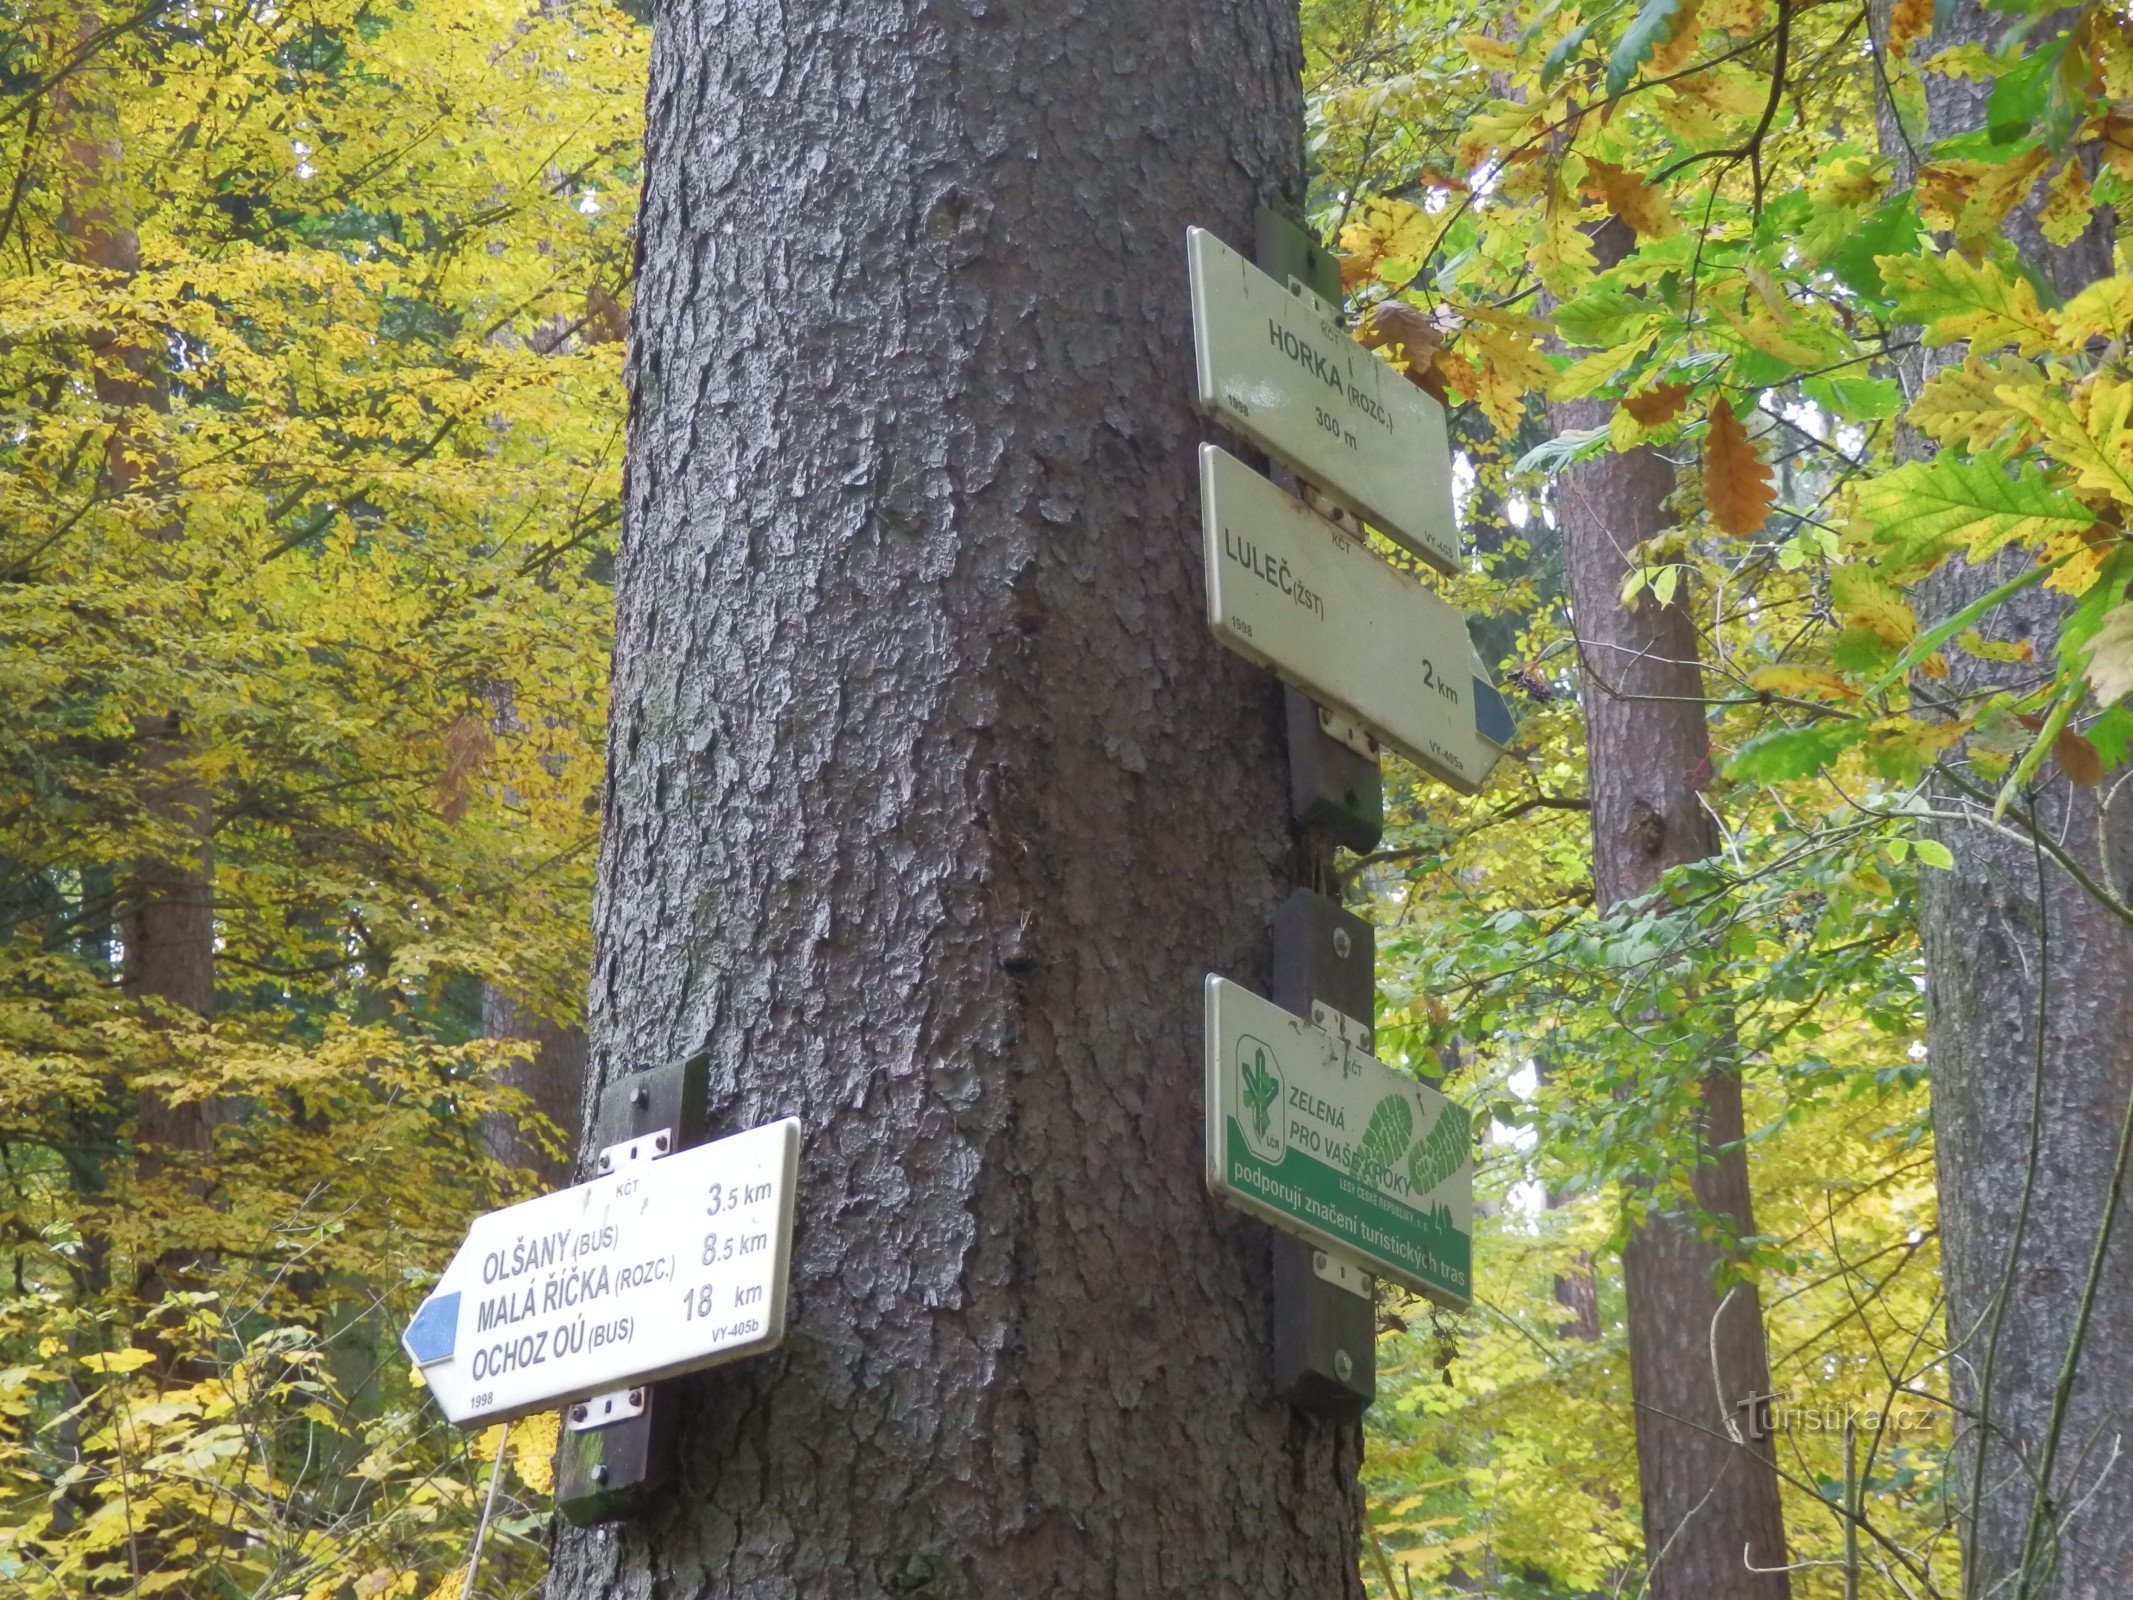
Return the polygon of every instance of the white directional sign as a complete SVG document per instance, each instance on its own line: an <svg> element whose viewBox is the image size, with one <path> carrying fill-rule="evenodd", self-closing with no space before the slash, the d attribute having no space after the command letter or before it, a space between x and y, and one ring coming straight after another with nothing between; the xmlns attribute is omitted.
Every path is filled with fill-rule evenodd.
<svg viewBox="0 0 2133 1600"><path fill-rule="evenodd" d="M463 1426L481 1425L716 1364L776 1346L783 1337L798 1145L798 1121L787 1119L616 1172L480 1217L402 1339L450 1422Z"/></svg>
<svg viewBox="0 0 2133 1600"><path fill-rule="evenodd" d="M1472 1168L1470 1118L1455 1102L1236 984L1211 975L1206 979L1207 1182L1218 1199L1438 1301L1463 1308L1471 1298Z"/></svg>
<svg viewBox="0 0 2133 1600"><path fill-rule="evenodd" d="M1472 647L1461 615L1412 576L1401 572L1219 448L1200 447L1209 625L1221 643L1350 718L1461 793L1477 791L1500 752L1477 728L1475 702L1489 692L1476 678Z"/></svg>
<svg viewBox="0 0 2133 1600"><path fill-rule="evenodd" d="M1200 405L1207 413L1250 439L1310 483L1440 570L1454 570L1459 554L1445 417L1439 404L1348 337L1315 297L1293 294L1202 228L1187 230Z"/></svg>

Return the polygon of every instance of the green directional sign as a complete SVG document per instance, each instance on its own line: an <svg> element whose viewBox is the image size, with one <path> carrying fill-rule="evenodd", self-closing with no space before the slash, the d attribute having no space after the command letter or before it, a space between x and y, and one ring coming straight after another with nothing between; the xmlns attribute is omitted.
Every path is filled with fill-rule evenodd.
<svg viewBox="0 0 2133 1600"><path fill-rule="evenodd" d="M1212 975L1206 980L1207 1178L1217 1198L1450 1307L1464 1308L1471 1296L1472 1170L1470 1117L1446 1097L1236 984Z"/></svg>

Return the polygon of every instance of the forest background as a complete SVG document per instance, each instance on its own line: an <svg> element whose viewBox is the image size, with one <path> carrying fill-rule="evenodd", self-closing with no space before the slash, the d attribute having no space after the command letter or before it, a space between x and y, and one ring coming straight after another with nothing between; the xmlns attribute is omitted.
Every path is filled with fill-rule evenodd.
<svg viewBox="0 0 2133 1600"><path fill-rule="evenodd" d="M2044 784L2111 793L2133 748L2133 625L2122 524L2133 495L2132 281L2107 273L2068 294L2018 244L2106 234L2133 155L2133 36L2115 11L2001 9L1968 34L1922 3L1313 0L1305 9L1312 226L1340 251L1356 334L1449 406L1470 568L1445 584L1522 714L1516 750L1470 802L1391 764L1385 847L1344 863L1350 894L1381 927L1381 1052L1486 1109L1473 1312L1386 1302L1360 1564L1373 1595L1638 1593L1645 1564L1620 1252L1643 1218L1685 1214L1760 1297L1779 1412L1777 1456L1796 1594L1963 1592L1919 934L1921 880L1955 866L1949 828L1995 828L2064 866L2048 892L2126 908L2040 816ZM508 1489L480 1578L493 1596L539 1585L554 1421L461 1438L428 1409L395 1338L472 1213L557 1182L575 1123L624 415L621 384L648 23L599 4L340 0L224 11L32 1L0 36L0 1162L10 1279L0 1289L0 1584L29 1594L456 1595L490 1472ZM1580 662L1557 512L1562 486L1594 463L1643 450L1670 465L1664 522L1628 552L1615 605L1693 622L1712 757L1691 783L1720 848L1626 905L1596 895ZM1756 1224L1744 1234L1696 1203L1701 1093L1716 1063L1740 1082ZM1994 580L1921 624L1913 586L1974 565ZM1978 126L1941 138L1932 109L1948 84L1976 91Z"/></svg>

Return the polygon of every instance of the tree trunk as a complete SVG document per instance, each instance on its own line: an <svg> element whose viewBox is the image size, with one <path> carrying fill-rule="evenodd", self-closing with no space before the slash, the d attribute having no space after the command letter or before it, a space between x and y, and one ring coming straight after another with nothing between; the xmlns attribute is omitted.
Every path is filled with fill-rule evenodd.
<svg viewBox="0 0 2133 1600"><path fill-rule="evenodd" d="M587 1061L587 1037L582 1027L557 1025L524 1009L503 991L484 984L482 996L482 1030L488 1038L522 1040L529 1045L498 1074L500 1082L525 1094L530 1108L562 1132L567 1145L558 1153L545 1147L519 1117L493 1114L483 1117L483 1138L492 1156L510 1167L536 1172L547 1190L570 1183L574 1164L568 1142L576 1137L580 1122Z"/></svg>
<svg viewBox="0 0 2133 1600"><path fill-rule="evenodd" d="M173 1013L207 1017L214 1003L214 920L210 793L187 766L192 750L179 710L155 707L136 715L134 749L144 847L118 897L122 992ZM79 262L115 275L140 271L139 244L127 210L116 108L102 97L102 76L93 61L49 92L66 193L65 226ZM167 411L168 398L156 354L108 329L88 340L94 392L111 419L104 449L106 492L114 501L148 491L151 463L162 464L140 423L144 414ZM213 1098L176 1101L144 1091L133 1108L139 1173L146 1178L169 1166L186 1167L212 1150L214 1129L228 1112L224 1102ZM138 1296L155 1304L201 1261L198 1252L176 1251L138 1264ZM101 26L96 12L85 7L75 19L76 41L87 46ZM173 521L143 531L150 540L175 540L182 529Z"/></svg>
<svg viewBox="0 0 2133 1600"><path fill-rule="evenodd" d="M1936 809L1972 811L1977 821L1938 829L1955 869L1922 873L1921 919L1944 1279L1958 1437L1951 1505L1964 1524L1964 1593L2093 1600L2133 1593L2133 1473L2126 1430L2133 1406L2133 1249L2121 1214L2092 1281L2099 1235L2133 1098L2133 933L2029 842L1986 826L1985 809L1943 783ZM2133 805L2120 788L2074 788L2050 760L2018 807L2120 896L2133 884ZM1925 77L1928 127L1905 138L1884 105L1881 136L1907 180L1932 143L1983 129L1992 84ZM2066 296L2113 271L2110 213L2064 249L2042 238L2032 200L2004 226L2027 263ZM1980 566L1955 559L1919 587L1919 618L1928 626L2016 575L2030 558L2013 549ZM1993 638L2030 639L2039 660L2051 660L2065 601L2038 587L1992 612L1984 627ZM1949 678L1917 685L1921 696L1953 702L2034 674L1949 651ZM1998 45L2006 20L1974 3L1957 4L1934 30L1931 49L1968 41ZM1960 344L1907 357L1909 389L1967 352ZM2072 11L2040 20L2027 37L2040 49L2074 20ZM1907 431L1902 451L1914 458L1932 453L1928 443ZM2090 1306L2087 1338L2072 1348L2085 1298ZM2072 1366L2064 1406L2056 1392Z"/></svg>
<svg viewBox="0 0 2133 1600"><path fill-rule="evenodd" d="M1768 1361L1758 1297L1751 1285L1720 1295L1726 1249L1700 1236L1693 1217L1663 1211L1632 1231L1623 1255L1644 1534L1654 1600L1782 1600L1790 1585L1778 1568L1785 1560L1784 1532L1771 1441L1733 1442L1744 1420L1734 1403L1769 1391ZM1683 597L1662 608L1649 593L1631 610L1619 599L1633 545L1668 525L1673 468L1648 447L1573 466L1557 481L1556 512L1565 546L1573 619L1582 658L1596 898L1603 912L1651 893L1667 869L1712 855L1718 841L1699 794L1711 772L1698 640ZM1698 1205L1742 1236L1753 1233L1738 1075L1728 1066L1711 1070L1702 1083L1702 1161L1691 1179ZM1559 432L1605 424L1606 401L1574 401L1553 408ZM1620 257L1620 223L1610 223L1597 244Z"/></svg>
<svg viewBox="0 0 2133 1600"><path fill-rule="evenodd" d="M808 10L737 0L669 6L654 49L633 358L633 416L590 1027L602 1079L709 1045L714 1122L733 1129L796 1113L805 1127L787 1347L686 1384L679 1490L635 1525L559 1536L553 1595L1358 1595L1358 1431L1311 1422L1269 1400L1270 1247L1265 1229L1216 1208L1203 1189L1202 978L1211 970L1262 985L1287 836L1280 688L1213 646L1203 621L1184 228L1196 222L1248 241L1255 206L1295 192L1302 144L1298 15L1278 0L919 7L878 0Z"/></svg>
<svg viewBox="0 0 2133 1600"><path fill-rule="evenodd" d="M136 720L136 757L142 777L142 809L157 835L124 896L121 936L125 947L125 991L201 1016L213 1005L213 883L207 857L211 810L207 790L183 769L188 747L178 712L146 713ZM124 210L121 150L115 108L97 98L100 75L92 65L53 87L50 96L67 185L66 227L80 262L116 275L140 271L138 238ZM168 399L152 353L108 331L89 340L95 396L112 418L104 449L107 494L116 501L143 491L154 442L143 440L139 415L167 410ZM95 38L100 19L84 10L75 30L83 46ZM149 531L152 538L176 538L180 530L173 524Z"/></svg>

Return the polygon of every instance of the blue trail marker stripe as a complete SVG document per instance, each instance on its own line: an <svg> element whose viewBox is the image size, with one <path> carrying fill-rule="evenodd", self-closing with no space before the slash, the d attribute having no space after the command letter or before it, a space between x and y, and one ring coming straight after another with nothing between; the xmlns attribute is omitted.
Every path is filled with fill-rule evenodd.
<svg viewBox="0 0 2133 1600"><path fill-rule="evenodd" d="M1473 679L1473 700L1476 730L1482 738L1501 748L1509 746L1515 735L1516 723L1507 702L1499 691L1477 674Z"/></svg>
<svg viewBox="0 0 2133 1600"><path fill-rule="evenodd" d="M419 1368L450 1359L454 1353L461 1295L455 1292L433 1295L422 1304L403 1334L402 1342L410 1357Z"/></svg>

